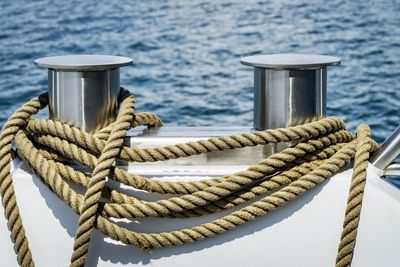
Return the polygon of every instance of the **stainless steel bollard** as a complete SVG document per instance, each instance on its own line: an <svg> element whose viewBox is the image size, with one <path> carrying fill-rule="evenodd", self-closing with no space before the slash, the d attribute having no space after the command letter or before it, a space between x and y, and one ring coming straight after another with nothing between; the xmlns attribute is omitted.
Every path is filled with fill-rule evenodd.
<svg viewBox="0 0 400 267"><path fill-rule="evenodd" d="M326 115L326 102L327 66L336 65L341 63L341 59L337 57L319 55L297 54L272 54L268 55L260 55L245 57L240 60L242 64L254 67L254 129L259 130L279 128L293 126L314 120Z"/></svg>
<svg viewBox="0 0 400 267"><path fill-rule="evenodd" d="M111 123L115 119L118 106L118 98L120 87L120 79L119 68L127 65L132 64L132 59L125 57L102 55L70 55L66 56L58 56L41 58L34 61L38 66L48 68L49 111L51 119L58 120L75 126L89 133L92 133Z"/></svg>

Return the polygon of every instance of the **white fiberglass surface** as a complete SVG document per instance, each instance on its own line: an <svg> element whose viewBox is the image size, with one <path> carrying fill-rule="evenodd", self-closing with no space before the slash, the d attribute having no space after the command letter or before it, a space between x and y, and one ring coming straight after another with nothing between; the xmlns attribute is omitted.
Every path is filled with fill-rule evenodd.
<svg viewBox="0 0 400 267"><path fill-rule="evenodd" d="M87 266L228 266L332 266L334 263L342 225L351 175L351 170L345 170L283 207L265 216L229 232L210 239L186 245L145 252L135 247L126 246L111 240L96 231L92 239ZM78 217L28 170L24 164L16 165L14 172L15 189L25 227L35 261L37 266L67 266L71 255L73 239L77 225ZM400 191L380 178L380 174L374 167L370 166L354 258L352 266L398 266L398 256L397 249L400 245ZM148 232L170 231L210 221L230 212L226 211L214 215L188 219L148 218L133 221L120 220L116 223L135 231ZM0 266L17 266L16 260L5 219L0 216ZM160 176L161 171L156 169L155 179L196 179L205 178L194 173L183 176ZM223 166L224 172L236 171L243 166ZM134 193L145 199L158 199L141 192ZM217 166L213 175L219 174ZM121 190L133 190L123 186ZM147 175L151 176L151 171L147 170Z"/></svg>

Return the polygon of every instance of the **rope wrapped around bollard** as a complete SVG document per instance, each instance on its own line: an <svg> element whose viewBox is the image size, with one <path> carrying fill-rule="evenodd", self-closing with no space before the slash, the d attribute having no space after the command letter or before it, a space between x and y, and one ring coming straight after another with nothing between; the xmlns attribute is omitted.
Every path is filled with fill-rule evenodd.
<svg viewBox="0 0 400 267"><path fill-rule="evenodd" d="M134 97L125 90L121 90L121 105L116 121L92 135L57 121L36 119L31 117L48 104L48 94L40 95L23 105L8 119L0 135L0 191L11 236L20 266L35 266L17 204L11 172L11 165L14 143L18 154L53 192L80 216L70 266L84 266L92 232L96 229L115 240L147 250L193 242L220 234L267 214L322 182L336 173L347 163L354 159L354 167L342 234L335 266L350 266L356 239L369 156L379 146L371 138L368 126L360 124L355 134L347 131L341 118L332 117L284 129L266 130L154 148L131 148L124 145L123 140L130 128L142 125L159 128L163 124L158 117L150 113L134 113ZM130 173L113 165L117 159L134 162L149 162L162 161L217 151L291 141L294 145L261 161L245 170L226 176L196 181L161 181ZM174 231L157 233L144 233L132 231L113 223L109 218L170 217L188 217L204 215L235 207L240 204L246 204L243 208L216 220L189 228ZM173 194L177 196L155 201L146 201L108 187L107 178L135 188L159 194ZM71 160L92 169L91 177L68 164ZM71 182L85 189L84 195L78 193L69 186ZM263 198L251 203L247 203L259 196Z"/></svg>

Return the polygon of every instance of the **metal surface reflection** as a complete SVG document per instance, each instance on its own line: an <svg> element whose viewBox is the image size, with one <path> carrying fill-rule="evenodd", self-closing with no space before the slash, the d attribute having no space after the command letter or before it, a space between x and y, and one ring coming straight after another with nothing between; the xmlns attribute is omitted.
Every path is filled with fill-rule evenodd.
<svg viewBox="0 0 400 267"><path fill-rule="evenodd" d="M120 74L119 67L131 64L132 60L129 58L113 56L91 55L80 55L76 56L62 56L42 58L35 61L37 65L48 68L48 84L50 103L49 102L50 119L58 120L65 123L75 126L87 132L92 133L106 126L115 120L116 115L118 108L118 96L120 88Z"/></svg>
<svg viewBox="0 0 400 267"><path fill-rule="evenodd" d="M319 55L295 54L273 54L269 55L250 56L241 59L241 63L247 65L254 67L254 128L258 130L280 128L292 126L312 121L324 116L326 112L326 104L327 66L339 64L342 59L335 57Z"/></svg>

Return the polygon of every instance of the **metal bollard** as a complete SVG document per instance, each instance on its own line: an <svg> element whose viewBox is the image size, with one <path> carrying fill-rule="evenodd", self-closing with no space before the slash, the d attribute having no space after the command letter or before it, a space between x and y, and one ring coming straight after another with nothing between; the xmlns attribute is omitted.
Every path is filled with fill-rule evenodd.
<svg viewBox="0 0 400 267"><path fill-rule="evenodd" d="M322 55L294 54L270 54L268 55L260 55L245 57L240 60L242 64L254 67L254 129L259 130L288 127L312 121L326 115L326 102L327 66L336 65L341 63L341 58Z"/></svg>
<svg viewBox="0 0 400 267"><path fill-rule="evenodd" d="M131 64L133 59L125 57L102 55L67 55L41 58L34 61L36 65L48 68L49 111L50 113L50 118L64 122L80 128L88 133L92 133L106 126L115 119L118 106L118 98L120 87L120 79L119 68Z"/></svg>

